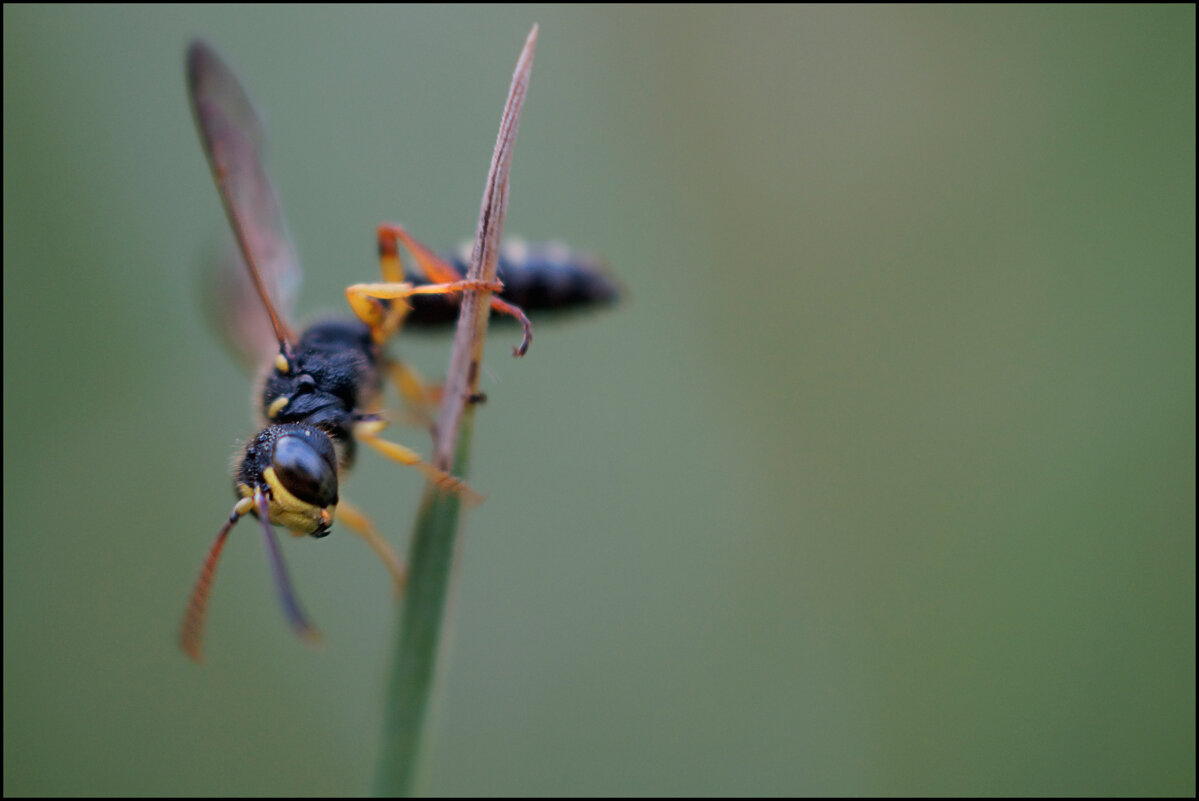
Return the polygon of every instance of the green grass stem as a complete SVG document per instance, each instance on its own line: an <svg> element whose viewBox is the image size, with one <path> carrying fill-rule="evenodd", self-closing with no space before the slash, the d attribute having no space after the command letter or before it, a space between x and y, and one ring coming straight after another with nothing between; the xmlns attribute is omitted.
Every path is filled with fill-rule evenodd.
<svg viewBox="0 0 1199 801"><path fill-rule="evenodd" d="M461 499L429 485L422 497L409 550L409 577L384 712L383 734L375 789L380 796L410 796L414 792L435 675L445 606L452 578L461 511ZM490 292L468 291L463 295L456 336L447 371L432 462L464 479L467 475L476 404L467 401L477 396L489 310ZM483 195L468 278L495 281L505 211L512 152L530 74L538 27L534 25L520 54L510 87Z"/></svg>

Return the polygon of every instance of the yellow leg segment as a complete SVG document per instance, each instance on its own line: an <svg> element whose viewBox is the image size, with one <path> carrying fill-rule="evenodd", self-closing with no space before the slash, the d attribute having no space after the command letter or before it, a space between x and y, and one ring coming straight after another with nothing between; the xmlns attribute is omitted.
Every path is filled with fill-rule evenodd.
<svg viewBox="0 0 1199 801"><path fill-rule="evenodd" d="M407 569L394 550L378 531L371 520L357 508L343 498L338 503L337 516L339 521L361 536L367 544L384 563L393 578L397 594L402 595L406 586L407 576Z"/></svg>
<svg viewBox="0 0 1199 801"><path fill-rule="evenodd" d="M350 307L360 319L371 327L377 342L385 342L399 327L407 310L404 299L416 295L430 295L455 294L470 290L502 291L503 283L471 280L462 280L453 282L416 286L408 282L390 283L366 283L352 285L345 290ZM379 300L398 300L402 302L389 305L380 303Z"/></svg>
<svg viewBox="0 0 1199 801"><path fill-rule="evenodd" d="M437 256L433 251L406 232L403 227L395 224L382 223L377 227L377 243L380 260L380 267L385 281L394 283L402 281L404 272L399 255L399 243L404 244L417 263L418 269L428 281L443 284L451 284L463 278L454 267ZM520 308L494 295L490 300L491 309L514 317L522 325L523 335L521 344L513 350L514 356L523 356L528 350L532 336L530 321ZM402 319L402 314L392 330L388 333L393 333Z"/></svg>
<svg viewBox="0 0 1199 801"><path fill-rule="evenodd" d="M433 483L440 489L456 494L468 505L475 505L482 502L483 497L476 493L462 480L424 461L416 451L382 438L377 435L388 424L380 419L357 424L354 429L354 435L356 439L374 448L384 456L403 465L416 467Z"/></svg>
<svg viewBox="0 0 1199 801"><path fill-rule="evenodd" d="M441 395L441 387L429 384L415 369L403 363L392 361L385 365L401 396L409 403L419 406L427 406L434 405L439 402Z"/></svg>
<svg viewBox="0 0 1199 801"><path fill-rule="evenodd" d="M405 274L400 257L397 236L388 226L381 225L377 232L377 242L381 273L383 282L393 284L405 282ZM393 304L384 321L375 333L376 341L383 342L398 330L407 311L406 304ZM462 276L453 275L442 279L430 278L431 281L446 282L456 280Z"/></svg>
<svg viewBox="0 0 1199 801"><path fill-rule="evenodd" d="M436 408L441 398L441 386L428 384L415 369L401 362L387 361L385 367L405 405L405 417L402 423L430 429L434 424Z"/></svg>

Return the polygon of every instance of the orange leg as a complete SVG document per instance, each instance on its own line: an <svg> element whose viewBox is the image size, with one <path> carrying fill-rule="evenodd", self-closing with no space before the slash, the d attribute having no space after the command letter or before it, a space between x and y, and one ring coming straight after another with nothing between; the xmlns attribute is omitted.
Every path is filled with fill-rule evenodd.
<svg viewBox="0 0 1199 801"><path fill-rule="evenodd" d="M372 521L356 507L343 498L338 503L337 514L338 520L360 535L368 545L383 562L391 574L398 594L402 594L405 588L407 579L407 569L390 545L378 531Z"/></svg>
<svg viewBox="0 0 1199 801"><path fill-rule="evenodd" d="M500 282L460 280L452 282L417 286L407 282L389 283L356 284L346 288L346 294L351 308L360 319L371 327L376 342L382 343L392 336L399 327L408 308L402 301L408 297L424 294L436 295L458 293L469 290L486 290L494 292L503 289ZM398 300L402 302L388 305L378 302L382 300Z"/></svg>
<svg viewBox="0 0 1199 801"><path fill-rule="evenodd" d="M399 257L398 244L402 243L413 256L421 273L431 282L450 284L461 281L463 277L454 267L438 257L435 253L410 235L400 225L383 223L378 226L377 237L381 268L385 281L394 282L403 281L404 276ZM531 325L525 313L518 307L493 295L490 300L490 306L495 311L513 316L522 324L523 336L521 345L514 349L514 355L523 356L527 351L532 338Z"/></svg>

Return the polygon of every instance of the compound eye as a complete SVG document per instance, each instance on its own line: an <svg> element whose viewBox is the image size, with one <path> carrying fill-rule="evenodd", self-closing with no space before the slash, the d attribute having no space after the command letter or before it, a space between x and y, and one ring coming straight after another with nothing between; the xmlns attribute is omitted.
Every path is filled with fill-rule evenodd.
<svg viewBox="0 0 1199 801"><path fill-rule="evenodd" d="M323 508L337 504L338 499L336 467L327 460L305 439L299 436L288 435L279 438L275 443L272 461L272 465L282 485L300 500Z"/></svg>

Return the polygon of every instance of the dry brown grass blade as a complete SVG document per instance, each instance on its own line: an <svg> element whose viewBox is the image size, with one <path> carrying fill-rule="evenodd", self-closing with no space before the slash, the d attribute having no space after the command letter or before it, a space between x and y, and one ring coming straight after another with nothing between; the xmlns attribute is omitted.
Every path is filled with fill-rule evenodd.
<svg viewBox="0 0 1199 801"><path fill-rule="evenodd" d="M384 731L376 788L381 796L407 796L413 793L438 652L442 620L452 574L461 503L458 497L429 484L423 496L409 551L409 581L384 711ZM464 294L441 407L433 460L434 465L459 477L466 477L476 405L469 400L476 395L489 315L490 292L470 290ZM529 81L538 28L534 25L521 52L509 91L484 192L468 278L495 281L505 211L513 146Z"/></svg>
<svg viewBox="0 0 1199 801"><path fill-rule="evenodd" d="M513 149L529 81L539 28L535 24L528 36L516 66L503 113L491 164L483 195L467 279L495 281L503 226L507 206L508 188ZM476 291L466 293L462 304L439 417L438 437L434 448L434 463L443 470L451 470L456 448L460 421L469 399L476 395L489 314L490 292Z"/></svg>

